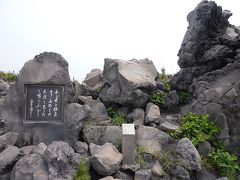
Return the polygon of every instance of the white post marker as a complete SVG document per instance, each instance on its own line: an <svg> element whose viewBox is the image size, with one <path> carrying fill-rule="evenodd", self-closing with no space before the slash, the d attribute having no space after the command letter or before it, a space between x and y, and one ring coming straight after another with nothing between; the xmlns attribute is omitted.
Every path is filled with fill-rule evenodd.
<svg viewBox="0 0 240 180"><path fill-rule="evenodd" d="M135 135L135 131L134 124L122 124L122 148L123 160L123 164L130 165L135 165L135 152L136 144Z"/></svg>

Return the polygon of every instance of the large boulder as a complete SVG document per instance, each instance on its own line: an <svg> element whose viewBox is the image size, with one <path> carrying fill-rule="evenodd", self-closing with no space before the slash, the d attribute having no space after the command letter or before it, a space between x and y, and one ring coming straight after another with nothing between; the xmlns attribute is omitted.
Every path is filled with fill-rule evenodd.
<svg viewBox="0 0 240 180"><path fill-rule="evenodd" d="M23 179L30 180L48 180L48 168L44 160L41 155L37 154L27 154L27 155L21 158L15 165L11 173L11 177L10 175L11 180L19 180Z"/></svg>
<svg viewBox="0 0 240 180"><path fill-rule="evenodd" d="M155 87L155 78L157 77L158 73L154 65L151 61L147 59L139 60L134 60L126 61L114 59L105 59L104 71L103 72L104 85L101 91L99 96L101 101L102 101L106 104L111 104L113 103L135 107L145 107L146 103L150 97L147 92L152 91Z"/></svg>
<svg viewBox="0 0 240 180"><path fill-rule="evenodd" d="M140 125L136 131L136 144L139 146L144 148L146 152L152 154L159 153L160 157L161 155L162 157L164 148L168 146L171 142L172 138L166 133L153 127L144 126Z"/></svg>
<svg viewBox="0 0 240 180"><path fill-rule="evenodd" d="M191 171L200 171L201 169L201 158L196 148L195 147L188 138L183 138L179 140L177 144L176 151L179 156L179 159L181 163L181 167L182 166L188 170Z"/></svg>
<svg viewBox="0 0 240 180"><path fill-rule="evenodd" d="M10 87L9 92L4 103L3 108L3 117L7 124L7 131L13 131L19 133L19 138L18 145L25 145L34 144L36 145L41 142L48 144L53 141L56 140L64 139L64 123L41 123L43 124L35 123L24 123L23 121L25 118L25 84L32 84L37 85L41 84L48 85L64 85L64 99L63 104L66 105L67 103L72 101L73 92L68 69L68 64L66 60L59 54L50 52L45 52L36 56L31 60L25 63L24 67L20 71L18 78L15 84Z"/></svg>
<svg viewBox="0 0 240 180"><path fill-rule="evenodd" d="M88 105L82 105L75 103L71 103L66 105L65 110L64 117L65 115L65 128L64 126L65 131L65 135L64 140L69 143L70 146L72 146L79 140L80 132L82 129L84 122L90 117L90 113L91 109Z"/></svg>
<svg viewBox="0 0 240 180"><path fill-rule="evenodd" d="M44 153L44 159L47 164L49 172L49 179L64 179L68 180L72 179L73 175L78 168L82 157L78 154L74 152L74 151L68 144L68 143L61 141L55 141L48 145L48 146Z"/></svg>
<svg viewBox="0 0 240 180"><path fill-rule="evenodd" d="M120 164L123 158L122 154L117 150L115 146L110 143L107 143L102 146L96 145L91 143L89 147L90 149L91 159L90 157L90 162L93 168L100 174L106 176L111 175L117 172L119 169Z"/></svg>
<svg viewBox="0 0 240 180"><path fill-rule="evenodd" d="M0 153L0 174L3 174L8 172L11 171L12 168L19 158L20 154L20 152L19 148L10 145L10 146L7 147L4 151Z"/></svg>

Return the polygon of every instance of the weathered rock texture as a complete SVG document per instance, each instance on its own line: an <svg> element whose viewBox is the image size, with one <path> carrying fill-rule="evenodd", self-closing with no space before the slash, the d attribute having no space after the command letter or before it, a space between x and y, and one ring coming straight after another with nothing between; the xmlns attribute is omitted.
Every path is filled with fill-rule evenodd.
<svg viewBox="0 0 240 180"><path fill-rule="evenodd" d="M100 93L100 100L107 104L118 104L127 106L138 107L145 107L146 104L149 98L147 92L152 91L155 87L155 78L157 77L158 73L155 67L151 61L147 59L141 60L134 60L126 61L110 59L105 59L105 62L103 74L104 84L103 88Z"/></svg>
<svg viewBox="0 0 240 180"><path fill-rule="evenodd" d="M18 180L22 179L31 180L48 180L48 169L43 158L38 154L28 154L19 160L14 167L11 173L11 180Z"/></svg>
<svg viewBox="0 0 240 180"><path fill-rule="evenodd" d="M107 143L102 146L99 146L91 143L89 149L90 147L90 152L92 156L90 159L90 162L92 166L99 174L104 175L111 175L115 173L119 170L119 166L123 158L122 154L117 150L115 146L110 143Z"/></svg>
<svg viewBox="0 0 240 180"><path fill-rule="evenodd" d="M226 10L222 11L222 8L213 1L202 1L193 11L189 13L187 19L189 23L188 29L185 35L178 54L179 58L178 63L182 69L171 79L171 83L172 87L182 90L187 90L193 79L208 72L224 67L236 54L235 52L239 45L239 39L237 33L237 29L229 24L228 19L232 14Z"/></svg>
<svg viewBox="0 0 240 180"><path fill-rule="evenodd" d="M48 168L49 174L49 179L64 179L68 180L72 179L73 176L75 172L78 168L80 164L82 158L80 154L75 153L73 149L65 142L59 141L54 141L49 145L45 151L43 156Z"/></svg>
<svg viewBox="0 0 240 180"><path fill-rule="evenodd" d="M178 64L182 69L170 79L171 87L180 90L187 91L193 95L193 102L182 110L183 115L190 111L200 114L209 114L211 120L216 121L217 125L222 129L218 137L218 138L224 141L225 148L237 155L240 155L240 134L239 121L240 99L239 101L240 93L239 87L240 81L240 32L238 28L228 23L228 19L231 15L230 11L222 10L222 8L212 1L202 1L188 16L189 26L184 38L178 54L179 58Z"/></svg>

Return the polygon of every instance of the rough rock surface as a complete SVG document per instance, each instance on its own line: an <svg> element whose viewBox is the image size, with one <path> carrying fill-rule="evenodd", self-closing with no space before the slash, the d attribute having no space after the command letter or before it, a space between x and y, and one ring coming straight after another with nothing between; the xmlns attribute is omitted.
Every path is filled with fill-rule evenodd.
<svg viewBox="0 0 240 180"><path fill-rule="evenodd" d="M102 137L106 130L106 127L102 126L89 126L91 127L87 127L82 130L82 136L83 140L89 144L91 143L98 144L100 143L100 138Z"/></svg>
<svg viewBox="0 0 240 180"><path fill-rule="evenodd" d="M90 117L90 113L91 109L88 105L82 105L75 103L71 103L66 105L64 113L65 125L64 130L65 128L65 133L64 140L69 143L70 146L74 146L74 145L79 139L80 132L82 129L84 122Z"/></svg>
<svg viewBox="0 0 240 180"><path fill-rule="evenodd" d="M25 92L25 84L34 84L65 85L65 98L64 102L65 104L71 101L71 98L73 93L68 70L68 63L61 55L54 53L49 52L45 52L38 55L32 60L26 62L24 66L21 70L19 74L18 78L15 84L9 88L9 92L4 103L3 108L3 115L4 119L7 123L7 131L13 131L19 133L19 138L18 145L28 145L32 144L36 145L41 142L48 144L52 141L55 140L63 139L64 135L63 126L60 125L58 126L54 124L33 124L29 125L26 124L22 125L25 114L25 102L24 98Z"/></svg>
<svg viewBox="0 0 240 180"><path fill-rule="evenodd" d="M103 74L102 70L98 69L94 69L89 73L87 74L82 84L84 85L86 89L92 97L97 98L101 89L103 85Z"/></svg>
<svg viewBox="0 0 240 180"><path fill-rule="evenodd" d="M74 148L75 152L82 155L87 155L88 153L88 144L85 142L77 141L73 148Z"/></svg>
<svg viewBox="0 0 240 180"><path fill-rule="evenodd" d="M188 170L193 171L193 170L200 171L201 169L201 158L198 152L195 147L188 138L182 138L184 139L180 139L177 145L176 151L179 155L179 157L182 163L183 167L184 167Z"/></svg>
<svg viewBox="0 0 240 180"><path fill-rule="evenodd" d="M149 170L139 170L135 172L134 180L150 180L151 176L151 171Z"/></svg>
<svg viewBox="0 0 240 180"><path fill-rule="evenodd" d="M235 40L236 38L235 32L236 28L231 27L227 19L233 14L226 10L222 11L222 8L212 1L202 1L193 11L189 13L187 19L189 23L188 29L185 35L178 54L179 58L178 63L182 69L176 74L175 74L171 80L172 87L182 90L187 90L193 79L208 72L218 69L225 66L228 62L228 60L233 58L235 53L234 52L235 48L232 42L235 41L235 44L240 41Z"/></svg>
<svg viewBox="0 0 240 180"><path fill-rule="evenodd" d="M49 179L68 179L70 180L73 176L73 175L78 168L80 164L81 160L81 155L75 153L73 149L65 142L61 141L55 141L48 145L48 146L44 153L44 159L47 164L49 172Z"/></svg>
<svg viewBox="0 0 240 180"><path fill-rule="evenodd" d="M160 122L160 110L158 106L150 102L149 102L146 107L146 113L145 120L145 124L155 123L159 124Z"/></svg>
<svg viewBox="0 0 240 180"><path fill-rule="evenodd" d="M121 162L123 157L121 153L117 150L115 146L110 143L107 143L102 146L99 146L91 143L89 147L90 149L90 153L92 157L90 158L90 162L92 166L99 174L107 176L107 175L111 175L115 173L119 170L119 166Z"/></svg>
<svg viewBox="0 0 240 180"><path fill-rule="evenodd" d="M7 147L4 151L0 153L0 174L3 174L8 172L11 171L12 168L19 158L20 152L19 148L10 145L10 146Z"/></svg>
<svg viewBox="0 0 240 180"><path fill-rule="evenodd" d="M164 147L165 147L170 143L172 138L166 133L157 129L158 128L143 126L139 126L137 130L136 131L136 144L139 146L144 147L147 153L153 154L157 152L161 155L162 155Z"/></svg>
<svg viewBox="0 0 240 180"><path fill-rule="evenodd" d="M18 134L14 132L9 132L5 134L0 136L0 152L5 149L6 146L9 145L15 145L16 142L18 137Z"/></svg>
<svg viewBox="0 0 240 180"><path fill-rule="evenodd" d="M90 106L91 110L90 115L90 120L94 122L104 121L109 120L109 119L105 105L99 100L90 100L90 99L86 101L85 104Z"/></svg>
<svg viewBox="0 0 240 180"><path fill-rule="evenodd" d="M47 147L44 143L40 143L33 149L32 153L38 154L42 156L43 156L45 151L47 148Z"/></svg>
<svg viewBox="0 0 240 180"><path fill-rule="evenodd" d="M143 109L139 108L136 108L132 110L132 112L127 115L127 121L134 124L135 127L139 127L137 126L145 124L144 123L145 113Z"/></svg>
<svg viewBox="0 0 240 180"><path fill-rule="evenodd" d="M11 173L11 180L19 180L23 179L28 180L48 180L48 168L44 160L41 155L37 154L28 154L20 159L15 165Z"/></svg>
<svg viewBox="0 0 240 180"><path fill-rule="evenodd" d="M195 79L191 87L194 96L196 100L192 102L187 111L191 111L200 114L209 114L211 119L220 127L221 131L217 137L225 142L225 148L237 155L240 151L238 147L240 146L240 135L239 120L238 120L240 116L239 112L240 108L240 99L239 101L240 93L240 58L233 63L230 63L222 69L218 70L212 72Z"/></svg>
<svg viewBox="0 0 240 180"><path fill-rule="evenodd" d="M161 123L159 127L159 129L165 132L180 132L180 126L170 123L166 121L166 122Z"/></svg>
<svg viewBox="0 0 240 180"><path fill-rule="evenodd" d="M0 78L0 135L4 134L6 130L6 123L4 118L3 120L2 110L2 106L5 100L6 96L8 93L11 83L10 83L6 81L4 80L6 79Z"/></svg>
<svg viewBox="0 0 240 180"><path fill-rule="evenodd" d="M104 71L103 72L104 85L101 91L99 96L101 101L102 101L106 104L111 104L113 103L127 106L138 107L145 107L146 103L149 99L149 95L145 92L152 91L153 88L155 88L155 78L157 77L158 73L155 67L151 61L147 59L141 60L134 60L126 61L110 59L105 59Z"/></svg>

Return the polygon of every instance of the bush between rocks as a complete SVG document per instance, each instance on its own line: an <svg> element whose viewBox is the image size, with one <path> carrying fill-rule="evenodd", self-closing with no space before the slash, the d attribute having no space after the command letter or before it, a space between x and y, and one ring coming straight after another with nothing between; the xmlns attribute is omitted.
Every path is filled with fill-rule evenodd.
<svg viewBox="0 0 240 180"><path fill-rule="evenodd" d="M86 162L84 161L83 160L80 164L79 168L73 178L73 180L90 180L91 178L89 171L89 169Z"/></svg>

